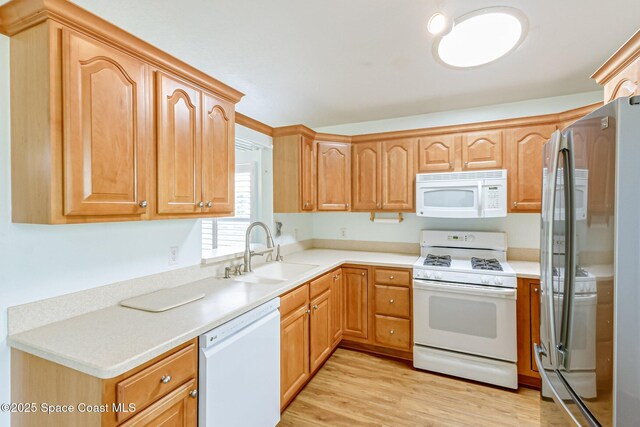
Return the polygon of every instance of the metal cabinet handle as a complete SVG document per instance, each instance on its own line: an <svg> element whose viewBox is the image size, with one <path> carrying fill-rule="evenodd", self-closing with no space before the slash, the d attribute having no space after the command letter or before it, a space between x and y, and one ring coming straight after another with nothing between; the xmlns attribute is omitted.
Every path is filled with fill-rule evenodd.
<svg viewBox="0 0 640 427"><path fill-rule="evenodd" d="M196 398L198 395L198 390L193 390L189 392L189 396L193 398Z"/></svg>
<svg viewBox="0 0 640 427"><path fill-rule="evenodd" d="M206 207L208 208L211 208L212 207L212 203L213 202L209 201L206 203Z"/></svg>
<svg viewBox="0 0 640 427"><path fill-rule="evenodd" d="M145 208L149 205L148 204L147 200L142 200L139 204L140 207Z"/></svg>
<svg viewBox="0 0 640 427"><path fill-rule="evenodd" d="M204 202L200 201L202 202L200 202L196 205L201 208L205 207L204 206Z"/></svg>
<svg viewBox="0 0 640 427"><path fill-rule="evenodd" d="M304 205L305 208L308 207L309 203L307 202L305 202Z"/></svg>
<svg viewBox="0 0 640 427"><path fill-rule="evenodd" d="M390 299L389 302L389 303L393 304L394 303L394 299Z"/></svg>
<svg viewBox="0 0 640 427"><path fill-rule="evenodd" d="M166 384L170 382L172 378L170 375L165 375L161 377L161 382L164 384Z"/></svg>
<svg viewBox="0 0 640 427"><path fill-rule="evenodd" d="M392 336L395 332L394 330L390 330L389 332Z"/></svg>
<svg viewBox="0 0 640 427"><path fill-rule="evenodd" d="M310 314L311 312L310 308L309 310L308 308L306 311L306 314Z"/></svg>
<svg viewBox="0 0 640 427"><path fill-rule="evenodd" d="M518 202L513 202L513 206L516 207L518 206Z"/></svg>
<svg viewBox="0 0 640 427"><path fill-rule="evenodd" d="M376 205L377 208L380 208L380 204L379 201Z"/></svg>
<svg viewBox="0 0 640 427"><path fill-rule="evenodd" d="M333 278L333 280L337 280L338 279L338 275L334 275Z"/></svg>
<svg viewBox="0 0 640 427"><path fill-rule="evenodd" d="M318 308L318 305L314 305L313 308L315 310L319 309Z"/></svg>
<svg viewBox="0 0 640 427"><path fill-rule="evenodd" d="M467 166L469 165L469 162L464 162L464 165Z"/></svg>
<svg viewBox="0 0 640 427"><path fill-rule="evenodd" d="M388 279L393 280L394 278L394 276L392 275L388 277L390 278Z"/></svg>

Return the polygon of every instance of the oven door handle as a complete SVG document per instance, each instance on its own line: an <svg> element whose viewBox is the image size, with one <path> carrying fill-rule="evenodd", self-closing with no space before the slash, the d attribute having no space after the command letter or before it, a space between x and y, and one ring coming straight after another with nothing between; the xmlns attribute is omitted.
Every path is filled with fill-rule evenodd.
<svg viewBox="0 0 640 427"><path fill-rule="evenodd" d="M501 288L486 286L481 286L457 284L450 283L436 282L425 280L415 279L413 284L414 290L434 291L443 292L451 292L461 294L497 298L515 299L517 291L513 288Z"/></svg>

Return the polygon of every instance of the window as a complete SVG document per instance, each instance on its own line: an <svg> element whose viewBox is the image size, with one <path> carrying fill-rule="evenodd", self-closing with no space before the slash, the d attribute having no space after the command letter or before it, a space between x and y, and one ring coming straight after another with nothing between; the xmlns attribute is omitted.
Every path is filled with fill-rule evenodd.
<svg viewBox="0 0 640 427"><path fill-rule="evenodd" d="M235 216L231 217L214 219L204 219L202 222L202 248L203 252L221 248L243 248L244 244L246 231L253 218L252 212L255 211L256 200L254 163L244 163L236 164L235 181Z"/></svg>

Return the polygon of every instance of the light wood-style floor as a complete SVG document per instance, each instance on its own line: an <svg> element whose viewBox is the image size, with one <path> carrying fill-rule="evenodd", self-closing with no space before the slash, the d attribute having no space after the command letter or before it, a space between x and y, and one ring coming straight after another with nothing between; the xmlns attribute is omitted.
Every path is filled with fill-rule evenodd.
<svg viewBox="0 0 640 427"><path fill-rule="evenodd" d="M516 392L416 370L406 363L339 348L284 412L279 426L351 426L540 426L540 411L539 391L523 388Z"/></svg>

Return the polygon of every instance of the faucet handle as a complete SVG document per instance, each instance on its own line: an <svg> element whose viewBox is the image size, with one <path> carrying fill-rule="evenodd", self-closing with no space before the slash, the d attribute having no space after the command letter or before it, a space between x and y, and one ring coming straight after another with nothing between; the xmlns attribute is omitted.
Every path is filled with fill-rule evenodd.
<svg viewBox="0 0 640 427"><path fill-rule="evenodd" d="M231 267L227 266L224 270L224 278L226 279L230 278Z"/></svg>

